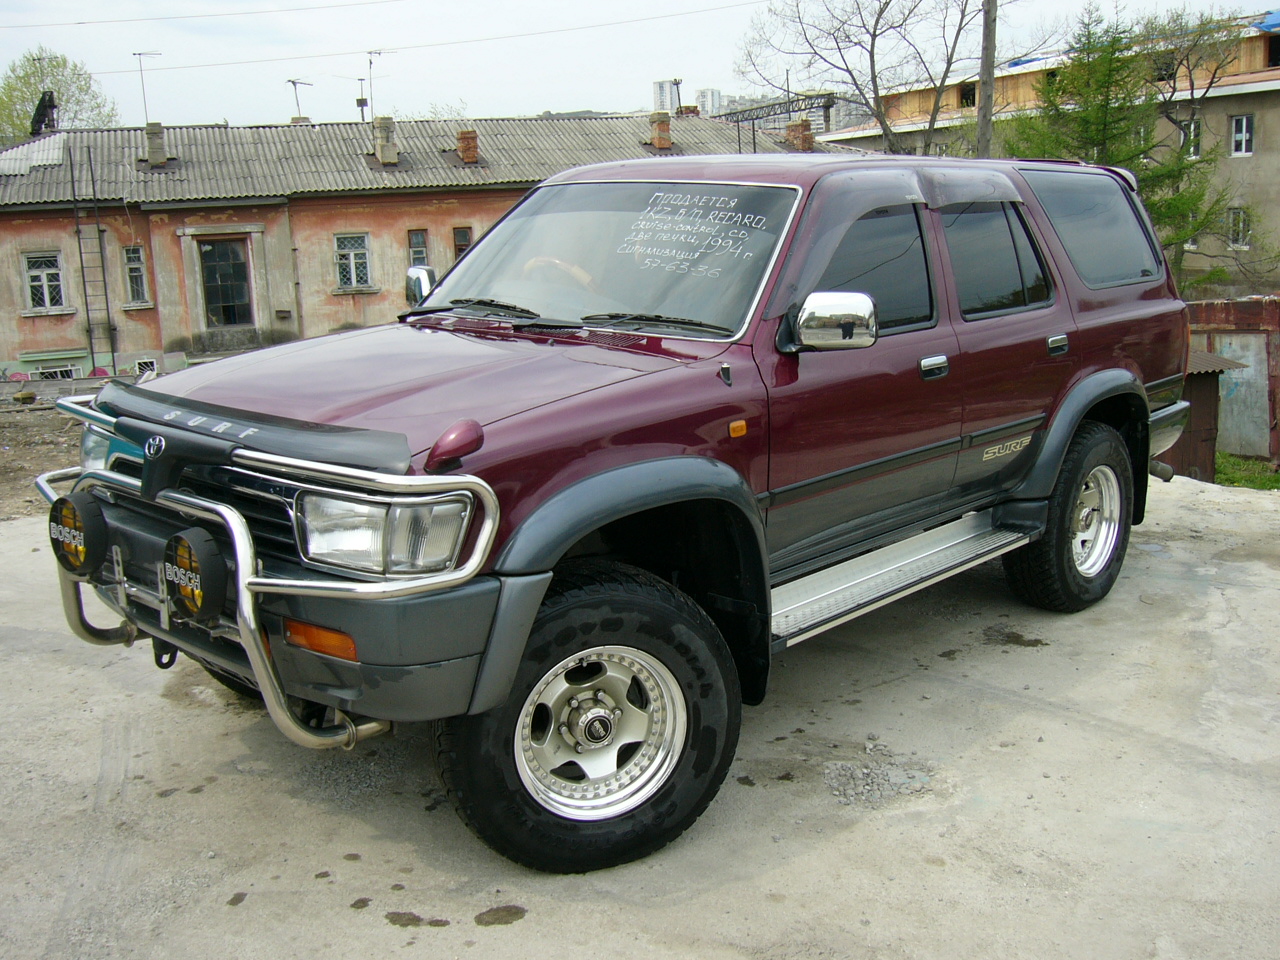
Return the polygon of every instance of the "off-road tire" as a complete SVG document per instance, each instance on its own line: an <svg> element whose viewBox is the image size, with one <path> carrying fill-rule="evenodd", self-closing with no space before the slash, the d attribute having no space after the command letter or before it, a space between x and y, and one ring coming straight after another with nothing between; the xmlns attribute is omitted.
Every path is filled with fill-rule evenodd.
<svg viewBox="0 0 1280 960"><path fill-rule="evenodd" d="M1071 612L1082 610L1105 597L1117 580L1128 545L1132 514L1133 478L1128 448L1113 427L1088 420L1081 425L1070 443L1050 499L1046 530L1039 540L1003 556L1007 580L1015 593L1026 602L1050 611Z"/></svg>
<svg viewBox="0 0 1280 960"><path fill-rule="evenodd" d="M451 718L436 725L436 760L443 782L462 819L487 845L515 862L546 872L578 873L617 865L649 855L679 835L701 814L717 792L733 758L740 728L741 698L734 662L719 631L698 605L672 585L636 567L599 561L569 562L557 570L535 622L513 688L504 704L484 714ZM600 747L589 741L593 732L601 737ZM603 741L609 729L617 740Z"/></svg>

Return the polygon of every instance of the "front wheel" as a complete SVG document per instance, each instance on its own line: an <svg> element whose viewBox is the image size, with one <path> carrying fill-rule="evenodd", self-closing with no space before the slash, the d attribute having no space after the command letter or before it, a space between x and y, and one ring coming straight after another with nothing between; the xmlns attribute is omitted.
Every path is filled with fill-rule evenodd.
<svg viewBox="0 0 1280 960"><path fill-rule="evenodd" d="M549 872L582 872L628 862L657 850L689 827L714 797L734 756L740 721L740 697L734 664L718 629L692 600L669 584L637 568L601 562L571 563L556 575L536 621L508 702L483 715L453 718L440 724L437 755L443 778L464 821L491 847L518 863Z"/></svg>
<svg viewBox="0 0 1280 960"><path fill-rule="evenodd" d="M1068 448L1050 501L1047 527L1041 539L1004 556L1006 576L1014 592L1033 605L1059 612L1077 612L1105 597L1117 580L1128 545L1132 513L1133 481L1128 449L1120 435L1108 425L1090 421L1082 424Z"/></svg>

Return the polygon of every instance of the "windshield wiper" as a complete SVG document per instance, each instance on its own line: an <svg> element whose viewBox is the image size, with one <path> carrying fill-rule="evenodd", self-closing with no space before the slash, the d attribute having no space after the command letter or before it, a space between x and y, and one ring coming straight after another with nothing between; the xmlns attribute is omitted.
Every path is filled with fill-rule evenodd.
<svg viewBox="0 0 1280 960"><path fill-rule="evenodd" d="M723 335L731 332L717 325L691 319L653 314L622 312L585 315L581 318L582 322L595 326L610 326L625 323L655 323L668 326L707 330Z"/></svg>
<svg viewBox="0 0 1280 960"><path fill-rule="evenodd" d="M493 299L478 297L452 299L449 304L453 307L473 307L505 313L513 316L531 319L539 319L540 315L535 311L513 304Z"/></svg>

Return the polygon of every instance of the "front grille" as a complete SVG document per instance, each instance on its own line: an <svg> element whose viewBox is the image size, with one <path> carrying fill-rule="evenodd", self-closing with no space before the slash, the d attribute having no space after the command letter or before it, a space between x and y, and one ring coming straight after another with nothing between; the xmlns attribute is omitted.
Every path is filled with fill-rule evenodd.
<svg viewBox="0 0 1280 960"><path fill-rule="evenodd" d="M184 470L177 485L179 491L233 508L246 519L258 555L298 562L291 504L296 490L287 484L235 469L192 466ZM126 501L129 509L165 522L181 521L173 509L130 496ZM112 464L111 470L141 480L142 466L136 461L117 459ZM198 521L194 524L205 528L220 541L229 542L224 528L218 523Z"/></svg>

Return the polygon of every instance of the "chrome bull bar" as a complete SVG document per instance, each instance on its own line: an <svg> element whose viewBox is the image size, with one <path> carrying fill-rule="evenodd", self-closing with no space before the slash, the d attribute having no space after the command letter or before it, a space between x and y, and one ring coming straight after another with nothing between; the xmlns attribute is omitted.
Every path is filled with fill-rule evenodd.
<svg viewBox="0 0 1280 960"><path fill-rule="evenodd" d="M173 489L161 490L154 501L179 513L222 524L231 540L235 560L236 604L235 635L244 649L271 719L290 741L310 749L351 748L359 741L390 731L390 721L370 719L357 722L335 708L339 724L323 728L308 727L290 709L279 673L268 652L257 613L257 594L287 594L329 597L392 598L445 589L469 581L480 570L496 537L499 510L496 496L486 483L472 476L393 476L240 449L233 452L233 460L242 465L288 476L327 481L384 493L419 494L444 491L469 491L483 506L483 517L469 559L456 570L422 576L373 581L323 580L293 580L259 575L255 548L246 519L232 507ZM131 645L143 633L127 619L115 628L97 628L86 619L80 587L90 578L77 576L59 566L62 602L69 625L77 636L94 645ZM42 496L51 503L59 497L52 484L73 481L73 490L105 489L141 498L142 481L108 470L89 470L73 467L42 474L35 482ZM88 397L61 401L58 406L72 416L110 429L115 419L87 407Z"/></svg>

